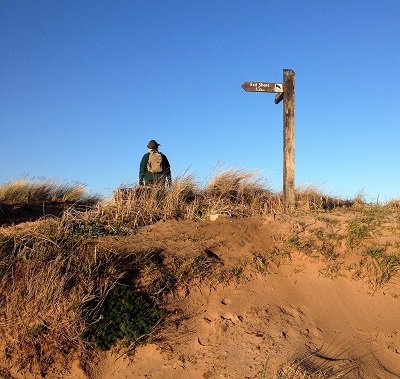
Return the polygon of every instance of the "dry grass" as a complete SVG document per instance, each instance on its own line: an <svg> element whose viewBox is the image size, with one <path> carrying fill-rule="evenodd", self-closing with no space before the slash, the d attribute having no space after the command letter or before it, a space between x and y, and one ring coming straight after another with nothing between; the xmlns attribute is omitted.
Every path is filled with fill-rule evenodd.
<svg viewBox="0 0 400 379"><path fill-rule="evenodd" d="M227 214L231 216L249 216L251 215L278 212L282 210L283 206L281 197L271 192L256 175L256 173L233 169L218 174L207 183L203 191L205 202L205 207L207 210L207 214Z"/></svg>
<svg viewBox="0 0 400 379"><path fill-rule="evenodd" d="M289 363L283 366L276 374L272 379L341 379L350 378L347 372L343 373L329 373L330 370L323 370L311 371L305 368L300 364L296 362L292 363ZM360 377L353 376L354 379Z"/></svg>
<svg viewBox="0 0 400 379"><path fill-rule="evenodd" d="M99 206L90 216L114 225L123 225L135 228L154 223L160 220L175 219L198 219L207 218L213 214L223 214L233 217L242 217L280 213L285 212L282 195L269 190L263 182L254 173L241 170L230 170L218 174L202 187L196 183L192 175L176 178L168 189L157 185L142 187L120 188L114 193L113 197ZM297 205L297 211L324 210L336 207L350 206L352 202L326 196L314 189L298 190L296 197Z"/></svg>
<svg viewBox="0 0 400 379"><path fill-rule="evenodd" d="M32 224L23 228L10 228L2 231L0 235L0 265L1 273L0 288L2 295L2 300L0 328L1 332L12 336L12 339L4 339L4 355L16 361L21 368L28 371L46 373L54 358L77 347L77 339L80 327L77 321L76 297L74 293L76 289L71 286L69 265L71 257L66 254L68 250L74 251L73 240L61 242L66 233L57 220L46 220L38 225Z"/></svg>
<svg viewBox="0 0 400 379"><path fill-rule="evenodd" d="M30 181L26 179L21 179L10 182L0 185L0 203L7 204L19 204L49 202L53 202L74 203L79 202L87 204L89 203L93 204L99 200L98 196L88 195L86 188L82 184L60 185L51 180Z"/></svg>
<svg viewBox="0 0 400 379"><path fill-rule="evenodd" d="M318 188L309 186L311 187L300 187L296 189L296 207L299 209L308 211L309 210L330 210L337 207L349 207L353 205L353 200L345 200L327 195L323 194Z"/></svg>
<svg viewBox="0 0 400 379"><path fill-rule="evenodd" d="M176 178L168 189L161 186L153 186L126 188L121 187L113 194L112 198L105 201L89 213L88 218L119 226L123 225L135 228L162 220L171 219L199 219L207 217L212 214L224 214L235 217L241 217L280 213L285 211L282 195L269 190L265 184L255 173L237 169L233 169L218 174L202 187L195 182L194 176L189 175ZM87 194L85 187L81 184L65 185L60 185L51 180L31 181L22 179L0 185L0 204L38 204L46 202L75 203L90 205L95 205L99 200L98 196ZM315 188L299 188L296 193L297 210L302 211L331 209L340 206L350 206L351 202L324 195Z"/></svg>
<svg viewBox="0 0 400 379"><path fill-rule="evenodd" d="M329 356L320 349L309 353L300 353L299 356L286 363L274 374L273 379L360 379L364 378L358 359L345 359L340 352L335 356Z"/></svg>
<svg viewBox="0 0 400 379"><path fill-rule="evenodd" d="M154 223L162 219L179 219L196 218L199 205L199 190L192 176L177 178L167 190L162 186L157 185L147 186L139 186L132 188L120 188L114 192L113 197L100 205L91 215L105 221L108 220L114 224L123 224L135 228Z"/></svg>
<svg viewBox="0 0 400 379"><path fill-rule="evenodd" d="M387 203L387 207L391 209L400 210L400 199L394 199Z"/></svg>

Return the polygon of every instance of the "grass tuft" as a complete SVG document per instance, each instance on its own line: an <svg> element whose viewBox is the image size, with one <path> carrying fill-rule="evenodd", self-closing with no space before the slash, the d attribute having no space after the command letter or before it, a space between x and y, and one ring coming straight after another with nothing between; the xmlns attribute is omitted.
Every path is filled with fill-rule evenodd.
<svg viewBox="0 0 400 379"><path fill-rule="evenodd" d="M357 379L364 378L358 359L347 359L342 357L340 353L335 356L330 356L319 349L308 353L302 353L297 357L280 367L274 375L272 379Z"/></svg>
<svg viewBox="0 0 400 379"><path fill-rule="evenodd" d="M61 185L51 180L42 180L38 181L23 179L17 180L0 185L0 204L32 204L44 202L51 202L74 203L78 202L88 204L94 204L99 200L99 196L88 195L85 186L79 183L67 185Z"/></svg>

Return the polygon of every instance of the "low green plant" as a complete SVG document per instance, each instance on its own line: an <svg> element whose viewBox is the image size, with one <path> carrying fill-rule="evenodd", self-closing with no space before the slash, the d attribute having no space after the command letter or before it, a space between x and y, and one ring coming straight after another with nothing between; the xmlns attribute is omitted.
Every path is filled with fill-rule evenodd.
<svg viewBox="0 0 400 379"><path fill-rule="evenodd" d="M388 273L393 274L393 273L398 271L400 263L400 257L396 255L384 255L381 260L381 265Z"/></svg>
<svg viewBox="0 0 400 379"><path fill-rule="evenodd" d="M377 235L380 229L386 218L385 212L383 207L377 206L369 206L362 210L361 215L357 218L350 221L347 226L347 240L349 247L353 249L363 241L375 235Z"/></svg>
<svg viewBox="0 0 400 379"><path fill-rule="evenodd" d="M329 241L333 241L337 242L344 238L339 233L332 230L329 230L327 231L321 228L322 229L317 229L315 233L317 239L323 242Z"/></svg>
<svg viewBox="0 0 400 379"><path fill-rule="evenodd" d="M400 256L395 254L387 254L385 251L385 247L377 246L372 246L365 250L358 264L353 267L353 277L357 279L360 278L366 278L371 289L374 290L381 288L391 280L393 276L398 273L400 266Z"/></svg>
<svg viewBox="0 0 400 379"><path fill-rule="evenodd" d="M108 350L119 341L122 340L128 345L135 344L145 336L149 334L154 327L161 319L164 312L157 308L148 301L143 300L143 298L136 294L127 286L117 284L108 294L102 305L96 320L89 320L89 326L82 337L94 342L97 347L102 350Z"/></svg>
<svg viewBox="0 0 400 379"><path fill-rule="evenodd" d="M385 248L380 246L372 246L368 248L367 248L364 254L366 256L368 256L374 258L380 258L385 252Z"/></svg>
<svg viewBox="0 0 400 379"><path fill-rule="evenodd" d="M372 229L370 224L364 222L361 220L355 219L350 221L347 227L347 241L350 248L355 248L360 242L368 237L369 237L370 233Z"/></svg>

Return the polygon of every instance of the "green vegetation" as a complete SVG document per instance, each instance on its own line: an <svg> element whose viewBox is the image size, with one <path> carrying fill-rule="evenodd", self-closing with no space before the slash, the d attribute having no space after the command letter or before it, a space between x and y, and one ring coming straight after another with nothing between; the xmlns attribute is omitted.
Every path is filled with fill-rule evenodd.
<svg viewBox="0 0 400 379"><path fill-rule="evenodd" d="M161 319L163 312L158 309L151 304L132 292L127 286L120 285L116 285L107 295L100 309L99 314L89 312L88 323L89 326L83 335L86 339L95 341L96 346L102 350L109 350L118 340L123 340L128 346L136 343L151 331L154 327Z"/></svg>
<svg viewBox="0 0 400 379"><path fill-rule="evenodd" d="M379 258L383 256L385 252L385 247L379 246L372 246L368 248L367 248L364 254L366 256L368 256L374 258Z"/></svg>
<svg viewBox="0 0 400 379"><path fill-rule="evenodd" d="M348 229L348 243L351 248L355 248L361 241L367 238L372 230L371 226L359 220L352 220L349 222Z"/></svg>
<svg viewBox="0 0 400 379"><path fill-rule="evenodd" d="M400 267L400 253L390 253L386 252L387 246L378 246L374 245L367 248L363 251L362 256L358 263L352 266L351 269L354 278L359 279L366 279L372 291L375 291L390 283L393 277L398 274Z"/></svg>
<svg viewBox="0 0 400 379"><path fill-rule="evenodd" d="M366 206L366 208L362 210L361 215L359 218L351 220L348 224L347 229L347 239L349 247L353 249L369 238L378 233L380 228L383 224L386 218L385 213L385 208L377 206Z"/></svg>

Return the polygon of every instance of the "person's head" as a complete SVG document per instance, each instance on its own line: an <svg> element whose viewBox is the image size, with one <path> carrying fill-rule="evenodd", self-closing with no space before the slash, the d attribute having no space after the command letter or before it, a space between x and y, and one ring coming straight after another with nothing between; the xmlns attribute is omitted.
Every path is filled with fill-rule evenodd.
<svg viewBox="0 0 400 379"><path fill-rule="evenodd" d="M161 145L154 140L150 140L147 145L147 148L150 150L158 150L158 146L159 146Z"/></svg>

